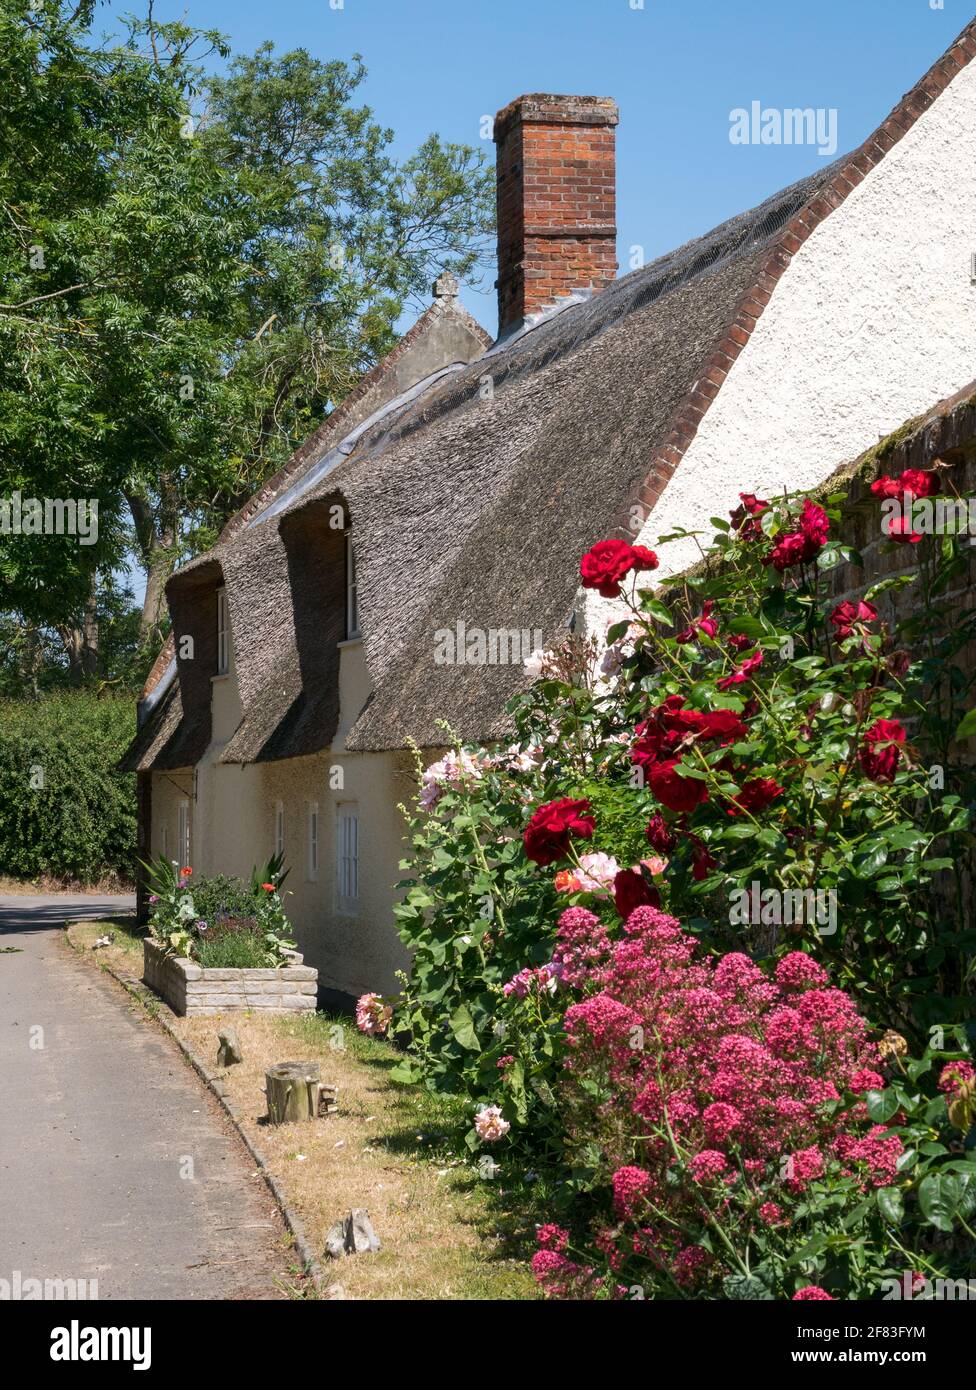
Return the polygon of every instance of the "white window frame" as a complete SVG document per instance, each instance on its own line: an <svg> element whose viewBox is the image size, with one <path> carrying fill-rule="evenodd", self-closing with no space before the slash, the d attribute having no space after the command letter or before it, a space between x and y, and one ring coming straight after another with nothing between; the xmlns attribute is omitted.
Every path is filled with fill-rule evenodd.
<svg viewBox="0 0 976 1390"><path fill-rule="evenodd" d="M360 637L357 577L351 530L346 530L345 535L346 577L346 640L353 640Z"/></svg>
<svg viewBox="0 0 976 1390"><path fill-rule="evenodd" d="M192 829L190 809L190 802L188 798L183 798L179 801L178 812L178 852L180 869L191 867L192 835Z"/></svg>
<svg viewBox="0 0 976 1390"><path fill-rule="evenodd" d="M336 911L345 915L357 915L359 910L359 808L356 802L338 802L336 809Z"/></svg>
<svg viewBox="0 0 976 1390"><path fill-rule="evenodd" d="M274 852L276 856L283 856L285 844L285 811L283 801L278 800L275 805L274 836Z"/></svg>
<svg viewBox="0 0 976 1390"><path fill-rule="evenodd" d="M221 585L217 590L217 676L228 675L230 663L230 623L226 587Z"/></svg>
<svg viewBox="0 0 976 1390"><path fill-rule="evenodd" d="M318 802L310 802L308 806L307 829L307 855L306 864L308 881L315 882L318 878L320 854L320 811Z"/></svg>

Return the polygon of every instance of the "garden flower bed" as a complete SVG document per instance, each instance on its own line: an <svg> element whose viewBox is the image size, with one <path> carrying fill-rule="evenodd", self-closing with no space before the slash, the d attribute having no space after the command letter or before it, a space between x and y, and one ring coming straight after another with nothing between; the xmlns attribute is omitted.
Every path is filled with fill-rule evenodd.
<svg viewBox="0 0 976 1390"><path fill-rule="evenodd" d="M264 1012L305 1014L316 1012L317 970L304 965L302 956L296 953L292 963L276 968L208 968L174 955L152 939L145 939L143 980L181 1016L197 1016L256 1010Z"/></svg>

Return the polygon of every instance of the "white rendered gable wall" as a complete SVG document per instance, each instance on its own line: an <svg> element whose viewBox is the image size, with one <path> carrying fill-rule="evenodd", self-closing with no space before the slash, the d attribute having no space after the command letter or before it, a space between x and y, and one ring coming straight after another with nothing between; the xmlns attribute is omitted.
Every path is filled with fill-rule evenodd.
<svg viewBox="0 0 976 1390"><path fill-rule="evenodd" d="M971 260L976 247L976 62L969 64L875 168L815 230L796 253L637 541L650 547L676 527L704 530L706 544L714 531L708 518L727 515L741 491L767 496L820 483L833 469L976 377L976 287L971 282ZM653 583L692 564L699 557L694 541L679 541L659 548L660 569L640 581ZM620 610L587 592L587 627L602 636L606 619Z"/></svg>

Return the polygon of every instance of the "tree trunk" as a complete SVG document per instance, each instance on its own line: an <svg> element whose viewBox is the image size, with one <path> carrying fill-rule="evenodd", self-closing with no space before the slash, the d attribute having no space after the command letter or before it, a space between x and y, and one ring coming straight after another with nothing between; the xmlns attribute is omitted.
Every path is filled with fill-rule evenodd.
<svg viewBox="0 0 976 1390"><path fill-rule="evenodd" d="M268 1122L273 1125L294 1122L304 1122L316 1119L319 1111L320 1064L312 1062L288 1062L274 1065L266 1074L266 1092L268 1112Z"/></svg>

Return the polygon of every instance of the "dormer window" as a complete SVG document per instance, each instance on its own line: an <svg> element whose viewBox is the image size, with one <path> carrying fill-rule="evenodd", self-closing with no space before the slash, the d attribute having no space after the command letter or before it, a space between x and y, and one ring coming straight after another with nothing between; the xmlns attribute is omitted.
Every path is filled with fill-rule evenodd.
<svg viewBox="0 0 976 1390"><path fill-rule="evenodd" d="M358 601L355 559L350 531L345 531L346 566L346 640L360 637L358 607Z"/></svg>
<svg viewBox="0 0 976 1390"><path fill-rule="evenodd" d="M226 675L229 670L230 648L230 628L226 589L222 586L217 589L217 675Z"/></svg>

